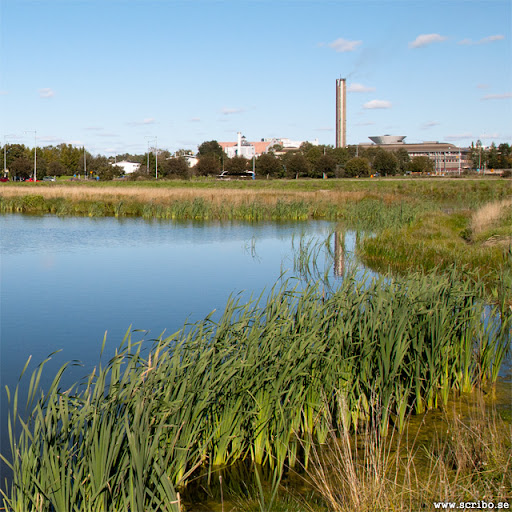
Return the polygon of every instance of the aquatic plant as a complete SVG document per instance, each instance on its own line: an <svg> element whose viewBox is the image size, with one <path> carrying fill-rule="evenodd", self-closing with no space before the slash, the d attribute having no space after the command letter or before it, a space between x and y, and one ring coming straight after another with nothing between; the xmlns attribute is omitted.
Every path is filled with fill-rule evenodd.
<svg viewBox="0 0 512 512"><path fill-rule="evenodd" d="M11 455L3 457L13 472L12 486L4 491L4 505L15 511L177 510L177 490L185 494L193 478L236 463L250 464L262 490L264 476L273 483L266 509L270 511L284 470L299 460L307 468L316 443L325 443L332 428L339 433L359 431L369 424L384 438L392 425L402 431L408 414L446 404L450 395L492 383L501 361L495 356L506 339L502 324L481 321L485 313L491 318L499 312L488 310L482 300L483 289L468 280L458 280L456 271L446 274L414 274L404 278L361 279L349 273L339 285L329 290L317 282L299 286L287 281L257 299L245 302L240 295L230 298L223 313L186 326L173 335L150 342L133 342L129 333L114 357L105 365L101 364L81 382L66 390L62 384L63 366L47 393L37 389L43 365L32 374L28 400L28 418L20 413L18 390L9 395L11 402L9 425Z"/></svg>

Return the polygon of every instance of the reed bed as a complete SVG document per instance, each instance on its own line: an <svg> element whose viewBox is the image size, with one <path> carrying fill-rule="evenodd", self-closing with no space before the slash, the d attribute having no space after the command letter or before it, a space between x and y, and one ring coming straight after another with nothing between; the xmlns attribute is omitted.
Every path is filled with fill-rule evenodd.
<svg viewBox="0 0 512 512"><path fill-rule="evenodd" d="M362 192L320 191L316 192L245 190L165 189L142 189L106 187L96 189L92 187L56 187L37 189L38 194L26 194L26 189L14 187L5 190L0 199L0 213L50 214L63 216L78 215L94 217L109 216L123 217L136 216L149 219L178 220L222 220L263 221L324 219L343 221L348 226L367 229L381 229L391 226L409 224L420 214L432 207L429 203L412 200L404 200L392 195L377 196Z"/></svg>
<svg viewBox="0 0 512 512"><path fill-rule="evenodd" d="M493 385L510 342L510 323L483 304L481 287L458 279L455 271L450 274L411 275L406 278L385 277L369 280L350 274L335 288L326 288L323 282L300 286L288 281L249 303L233 296L217 319L211 315L197 323L187 324L173 335L150 342L133 342L129 333L110 362L101 364L81 382L67 389L62 383L63 367L45 393L38 388L44 363L32 373L27 400L28 419L23 420L17 388L9 394L11 409L9 420L11 455L3 457L14 473L11 487L3 491L4 507L12 511L179 511L177 491L185 496L196 480L242 463L251 469L262 495L261 509L271 511L283 473L299 464L307 469L314 454L314 445L326 443L333 430L338 436L370 427L385 438L390 427L403 431L409 413L419 413L446 404L451 394Z"/></svg>

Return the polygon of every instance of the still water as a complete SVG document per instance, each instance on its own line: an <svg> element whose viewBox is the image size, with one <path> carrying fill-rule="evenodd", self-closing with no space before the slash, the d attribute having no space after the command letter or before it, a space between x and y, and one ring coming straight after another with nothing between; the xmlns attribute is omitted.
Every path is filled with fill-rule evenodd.
<svg viewBox="0 0 512 512"><path fill-rule="evenodd" d="M230 294L245 291L246 298L270 288L284 271L293 272L293 249L300 237L325 239L334 226L329 222L285 223L194 223L150 222L140 219L38 217L17 215L0 216L1 306L0 310L1 452L6 450L6 385L13 389L28 357L32 356L29 372L51 353L57 350L45 372L47 385L59 367L66 361L77 360L83 362L84 368L74 367L68 372L67 383L78 380L97 363L103 338L107 331L107 341L104 359L112 355L128 329L150 331L146 334L136 332L134 339L158 337L164 331L170 334L183 326L184 322L202 319L214 309L222 310ZM348 236L345 241L347 249L355 242Z"/></svg>

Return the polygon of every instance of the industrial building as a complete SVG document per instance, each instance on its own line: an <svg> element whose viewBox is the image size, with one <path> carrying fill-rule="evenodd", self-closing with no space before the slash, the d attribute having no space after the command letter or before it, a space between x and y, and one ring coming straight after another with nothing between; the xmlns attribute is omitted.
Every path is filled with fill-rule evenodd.
<svg viewBox="0 0 512 512"><path fill-rule="evenodd" d="M411 158L419 156L426 156L434 162L436 174L457 174L471 168L470 152L470 148L461 148L449 143L432 141L428 141L420 143L404 143L405 136L382 135L384 136L372 136L368 138L374 143L365 143L359 144L360 148L378 147L388 151L397 151L401 149L405 149Z"/></svg>

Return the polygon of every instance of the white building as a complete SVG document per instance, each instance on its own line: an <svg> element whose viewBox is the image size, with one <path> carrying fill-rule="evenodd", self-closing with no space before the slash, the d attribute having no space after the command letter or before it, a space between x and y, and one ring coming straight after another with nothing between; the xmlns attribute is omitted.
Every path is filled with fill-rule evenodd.
<svg viewBox="0 0 512 512"><path fill-rule="evenodd" d="M113 164L122 168L124 173L126 174L130 174L137 171L140 168L141 164L139 163L135 163L126 161L123 161Z"/></svg>
<svg viewBox="0 0 512 512"><path fill-rule="evenodd" d="M304 142L309 142L315 146L319 145L318 139L311 141L292 140L288 138L266 138L256 142L250 142L238 132L238 138L237 142L219 142L219 143L223 150L230 159L236 156L243 156L244 158L251 159L266 153L276 145L280 146L285 150L299 149Z"/></svg>

